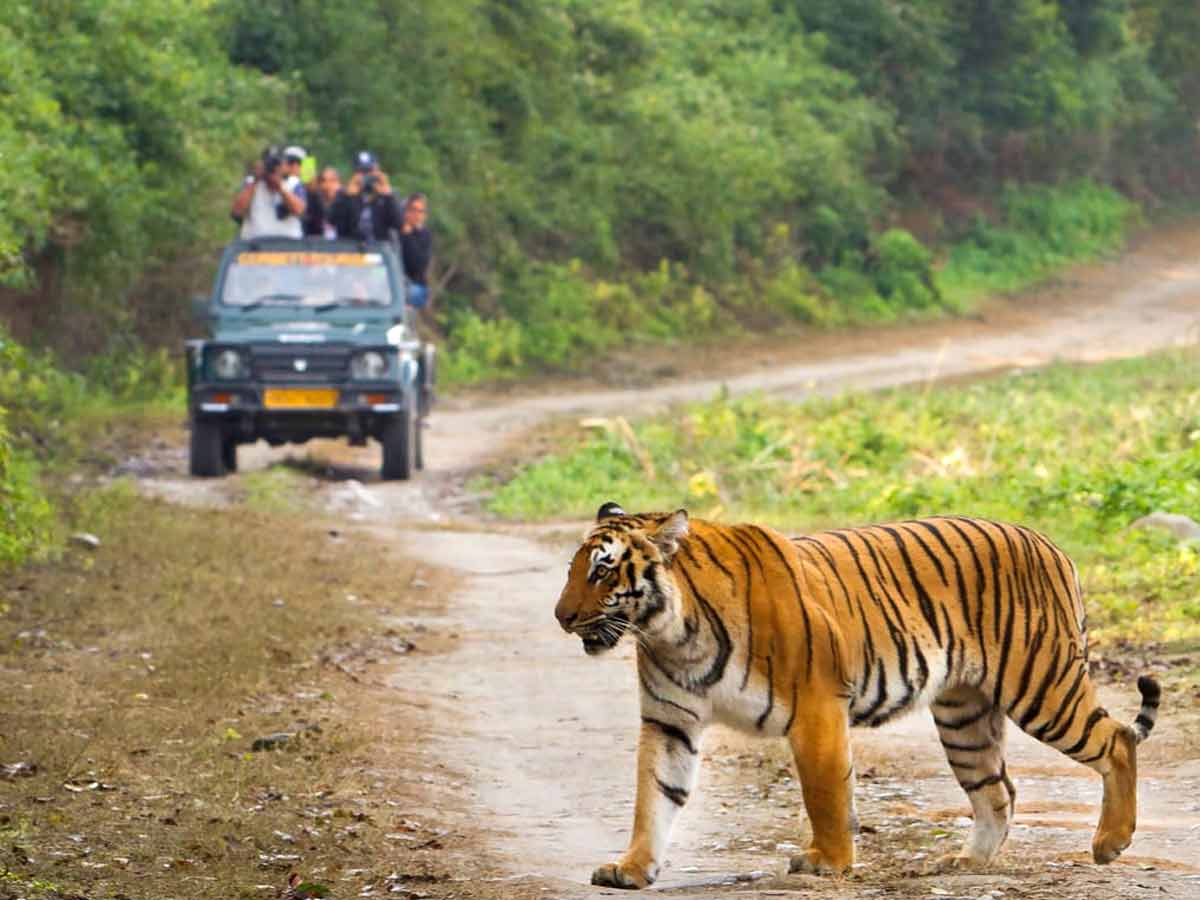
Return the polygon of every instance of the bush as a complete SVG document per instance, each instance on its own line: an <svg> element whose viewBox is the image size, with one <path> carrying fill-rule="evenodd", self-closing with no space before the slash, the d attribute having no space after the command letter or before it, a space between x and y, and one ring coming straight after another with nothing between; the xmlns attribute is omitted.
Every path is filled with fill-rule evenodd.
<svg viewBox="0 0 1200 900"><path fill-rule="evenodd" d="M0 571L10 568L44 551L50 544L53 522L50 505L37 484L34 467L28 459L14 451L6 429L4 408L0 406Z"/></svg>

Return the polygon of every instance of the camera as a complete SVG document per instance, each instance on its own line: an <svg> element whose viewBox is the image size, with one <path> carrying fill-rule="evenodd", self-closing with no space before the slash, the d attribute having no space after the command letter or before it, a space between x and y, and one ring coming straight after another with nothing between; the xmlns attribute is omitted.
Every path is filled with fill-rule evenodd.
<svg viewBox="0 0 1200 900"><path fill-rule="evenodd" d="M364 174L362 181L362 186L361 190L364 195L371 196L377 192L379 181L379 176L375 173L369 172Z"/></svg>
<svg viewBox="0 0 1200 900"><path fill-rule="evenodd" d="M262 175L273 175L282 165L284 160L282 155L276 147L270 147L263 152L262 159Z"/></svg>

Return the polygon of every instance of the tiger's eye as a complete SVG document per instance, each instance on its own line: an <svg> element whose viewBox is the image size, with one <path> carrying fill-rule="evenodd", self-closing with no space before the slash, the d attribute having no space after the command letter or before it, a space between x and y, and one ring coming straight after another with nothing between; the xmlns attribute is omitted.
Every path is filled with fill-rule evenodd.
<svg viewBox="0 0 1200 900"><path fill-rule="evenodd" d="M603 579L609 574L610 570L608 566L604 565L600 565L595 568L593 573L595 578L598 580Z"/></svg>

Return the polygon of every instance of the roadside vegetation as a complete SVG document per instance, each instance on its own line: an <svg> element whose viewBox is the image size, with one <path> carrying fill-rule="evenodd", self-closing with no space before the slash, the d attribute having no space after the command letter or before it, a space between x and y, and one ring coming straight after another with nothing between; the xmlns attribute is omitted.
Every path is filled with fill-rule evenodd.
<svg viewBox="0 0 1200 900"><path fill-rule="evenodd" d="M0 316L26 344L54 346L72 369L98 353L118 367L178 342L191 327L186 296L209 286L217 247L234 234L227 207L243 168L268 141L304 143L322 163L343 164L362 146L377 152L399 190L428 190L436 239L434 328L444 337L443 374L451 383L580 369L608 347L635 341L691 341L729 333L882 321L963 310L981 293L1018 287L1062 265L1118 246L1133 214L1197 196L1193 137L1200 107L1200 14L1175 0L918 0L816 0L795 5L753 0L702 6L671 0L560 0L554 3L457 1L399 7L386 0L242 0L40 3L18 0L0 29Z"/></svg>
<svg viewBox="0 0 1200 900"><path fill-rule="evenodd" d="M330 533L309 518L240 510L192 510L139 497L133 485L119 483L66 501L63 514L71 527L99 535L95 550L72 545L54 565L33 564L0 581L0 668L6 687L0 749L0 898L155 897L238 898L282 895L289 871L331 889L336 897L421 889L446 878L438 852L456 840L437 831L416 777L433 764L419 755L419 726L398 690L372 677L373 666L442 649L443 637L408 620L435 612L448 585L441 574L395 558L386 547L360 535ZM388 791L371 788L386 777Z"/></svg>
<svg viewBox="0 0 1200 900"><path fill-rule="evenodd" d="M0 574L27 560L51 554L61 543L65 526L54 510L65 476L81 468L103 468L118 459L122 451L144 439L148 432L180 418L185 404L172 362L165 352L132 354L116 363L106 356L95 357L86 373L64 370L49 352L33 352L12 340L0 326Z"/></svg>
<svg viewBox="0 0 1200 900"><path fill-rule="evenodd" d="M1063 366L964 386L907 388L869 395L853 394L796 404L760 396L732 399L723 396L628 426L617 420L566 441L561 449L502 478L479 482L493 513L516 518L590 517L607 498L639 511L686 506L694 516L767 522L792 532L949 512L1015 521L1037 527L1063 546L1080 564L1097 636L1145 640L1200 639L1200 608L1194 592L1200 573L1200 545L1183 543L1164 532L1129 528L1136 519L1157 510L1200 517L1200 394L1195 383L1198 354L1189 351L1081 368Z"/></svg>

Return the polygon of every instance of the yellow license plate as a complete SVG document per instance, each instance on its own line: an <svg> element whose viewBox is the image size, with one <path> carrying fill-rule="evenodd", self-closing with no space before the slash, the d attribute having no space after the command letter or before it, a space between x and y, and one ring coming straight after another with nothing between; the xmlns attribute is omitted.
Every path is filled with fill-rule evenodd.
<svg viewBox="0 0 1200 900"><path fill-rule="evenodd" d="M315 389L269 388L264 390L263 402L265 407L271 409L327 409L336 407L338 399L338 391L334 389Z"/></svg>

